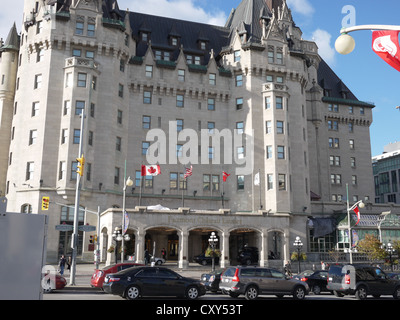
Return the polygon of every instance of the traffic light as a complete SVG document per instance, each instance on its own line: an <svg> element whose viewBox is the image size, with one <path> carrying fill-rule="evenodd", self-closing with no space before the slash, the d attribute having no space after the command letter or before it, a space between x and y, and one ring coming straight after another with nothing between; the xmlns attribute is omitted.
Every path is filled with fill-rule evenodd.
<svg viewBox="0 0 400 320"><path fill-rule="evenodd" d="M77 169L77 173L81 176L83 176L84 169L85 159L83 155L83 153L81 157L76 159L78 162Z"/></svg>
<svg viewBox="0 0 400 320"><path fill-rule="evenodd" d="M49 197L45 196L43 196L42 199L42 210L48 210L49 208Z"/></svg>
<svg viewBox="0 0 400 320"><path fill-rule="evenodd" d="M92 244L94 243L94 236L92 235L90 235L89 239L89 243Z"/></svg>

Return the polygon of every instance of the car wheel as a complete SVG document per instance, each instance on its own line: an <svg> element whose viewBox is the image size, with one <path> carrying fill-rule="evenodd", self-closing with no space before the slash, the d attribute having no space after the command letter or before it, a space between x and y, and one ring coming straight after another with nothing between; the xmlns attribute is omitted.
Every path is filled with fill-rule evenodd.
<svg viewBox="0 0 400 320"><path fill-rule="evenodd" d="M296 287L295 288L293 294L293 298L297 300L302 300L304 299L306 295L306 291L304 287L302 286L298 286Z"/></svg>
<svg viewBox="0 0 400 320"><path fill-rule="evenodd" d="M355 295L358 300L365 300L367 297L367 288L365 286L361 286L356 289Z"/></svg>
<svg viewBox="0 0 400 320"><path fill-rule="evenodd" d="M201 263L204 267L205 266L207 265L207 261L206 260L202 260Z"/></svg>
<svg viewBox="0 0 400 320"><path fill-rule="evenodd" d="M313 288L313 292L316 296L317 295L321 294L321 290L320 286L316 285L314 285Z"/></svg>
<svg viewBox="0 0 400 320"><path fill-rule="evenodd" d="M396 287L396 288L393 294L393 298L397 300L399 300L400 298L400 286Z"/></svg>
<svg viewBox="0 0 400 320"><path fill-rule="evenodd" d="M162 261L160 260L159 259L156 263L156 265L162 265Z"/></svg>
<svg viewBox="0 0 400 320"><path fill-rule="evenodd" d="M190 299L191 300L197 299L199 296L199 291L197 287L195 286L191 286L187 288L186 293L186 298Z"/></svg>
<svg viewBox="0 0 400 320"><path fill-rule="evenodd" d="M255 300L258 296L258 289L254 286L249 286L246 290L245 294L245 298L248 300Z"/></svg>
<svg viewBox="0 0 400 320"><path fill-rule="evenodd" d="M126 289L125 297L129 300L133 300L138 299L140 295L140 291L138 287L134 285L130 286Z"/></svg>

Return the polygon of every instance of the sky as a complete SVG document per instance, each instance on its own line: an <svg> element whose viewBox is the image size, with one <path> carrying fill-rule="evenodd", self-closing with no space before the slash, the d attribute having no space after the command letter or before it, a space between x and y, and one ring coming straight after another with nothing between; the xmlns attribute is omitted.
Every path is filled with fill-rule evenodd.
<svg viewBox="0 0 400 320"><path fill-rule="evenodd" d="M387 64L371 50L372 31L357 31L350 33L356 43L355 51L347 55L341 55L335 51L334 44L343 25L358 25L371 24L400 25L399 13L400 9L400 0L334 0L287 0L296 24L302 31L304 39L316 41L320 55L355 95L359 100L375 104L373 111L373 123L370 128L371 148L372 156L381 154L385 145L395 142L400 141L400 109L395 109L400 103L400 94L399 85L400 73ZM120 9L133 11L216 25L224 25L231 10L237 7L241 0L118 0ZM10 6L4 6L0 13L0 37L5 39L11 27L15 21L19 33L21 31L22 19L23 0L14 0Z"/></svg>

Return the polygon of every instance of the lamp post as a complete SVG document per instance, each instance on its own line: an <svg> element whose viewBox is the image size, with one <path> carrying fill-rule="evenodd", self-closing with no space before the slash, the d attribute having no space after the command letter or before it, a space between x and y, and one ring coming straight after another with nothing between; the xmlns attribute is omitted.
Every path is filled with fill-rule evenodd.
<svg viewBox="0 0 400 320"><path fill-rule="evenodd" d="M351 265L353 263L352 254L352 239L351 230L350 211L351 211L358 207L360 208L364 208L366 206L365 205L362 200L358 201L350 207L349 206L349 199L348 184L346 184L347 204L347 215L348 223L347 227L348 231L349 247L349 251L350 263Z"/></svg>
<svg viewBox="0 0 400 320"><path fill-rule="evenodd" d="M112 237L115 242L115 251L114 256L115 254L115 263L117 263L118 257L118 242L122 241L123 237L121 235L120 229L117 227L116 227L112 235Z"/></svg>
<svg viewBox="0 0 400 320"><path fill-rule="evenodd" d="M338 53L345 55L351 53L355 47L355 40L347 33L362 30L389 30L400 31L400 26L394 25L361 25L359 26L355 26L341 29L341 35L337 39L335 43L335 48Z"/></svg>
<svg viewBox="0 0 400 320"><path fill-rule="evenodd" d="M394 249L391 243L391 240L389 240L389 241L385 247L386 252L389 254L389 262L391 267L391 271L393 271L393 265L392 254L394 253Z"/></svg>
<svg viewBox="0 0 400 320"><path fill-rule="evenodd" d="M293 244L293 246L297 249L298 255L297 253L298 267L298 273L300 273L300 252L303 246L303 244L299 236L297 236Z"/></svg>
<svg viewBox="0 0 400 320"><path fill-rule="evenodd" d="M122 236L121 244L122 248L121 253L121 262L125 261L124 260L124 240L129 241L130 239L129 235L124 233L127 231L127 221L125 220L126 202L126 190L127 186L131 186L133 185L133 181L129 176L128 179L124 178L123 197L122 219ZM125 163L125 167L127 167L126 166L126 162ZM125 168L125 173L127 169Z"/></svg>
<svg viewBox="0 0 400 320"><path fill-rule="evenodd" d="M211 232L211 234L209 240L208 239L211 248L212 250L212 271L215 271L215 249L218 242L218 238L216 237L215 232Z"/></svg>

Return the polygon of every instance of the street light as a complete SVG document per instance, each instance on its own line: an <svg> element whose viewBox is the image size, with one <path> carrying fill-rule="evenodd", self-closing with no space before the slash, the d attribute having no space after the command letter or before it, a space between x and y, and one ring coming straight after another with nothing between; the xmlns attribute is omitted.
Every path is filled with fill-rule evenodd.
<svg viewBox="0 0 400 320"><path fill-rule="evenodd" d="M341 29L341 35L337 39L335 43L335 48L338 53L345 55L350 53L354 50L355 46L355 40L347 33L362 30L389 30L400 31L400 26L392 25L361 25L359 26L355 26Z"/></svg>
<svg viewBox="0 0 400 320"><path fill-rule="evenodd" d="M392 240L389 240L389 242L385 247L386 252L389 254L389 260L391 267L391 271L393 271L393 264L392 255L394 252L395 251L390 241Z"/></svg>
<svg viewBox="0 0 400 320"><path fill-rule="evenodd" d="M299 236L297 236L294 243L293 242L293 246L297 249L298 253L297 255L298 263L298 273L300 273L300 252L303 246L303 244Z"/></svg>
<svg viewBox="0 0 400 320"><path fill-rule="evenodd" d="M124 177L123 197L122 219L122 235L124 236L121 241L122 250L121 251L121 262L125 261L124 260L124 240L129 241L130 239L129 235L127 234L125 234L127 228L125 219L126 203L126 188L133 185L133 181L129 176L126 180ZM125 162L125 166L126 168L126 164ZM125 171L126 173L126 169L125 167Z"/></svg>
<svg viewBox="0 0 400 320"><path fill-rule="evenodd" d="M215 271L215 249L218 242L218 238L216 237L215 232L211 232L211 234L209 240L208 239L211 248L212 250L212 271Z"/></svg>

